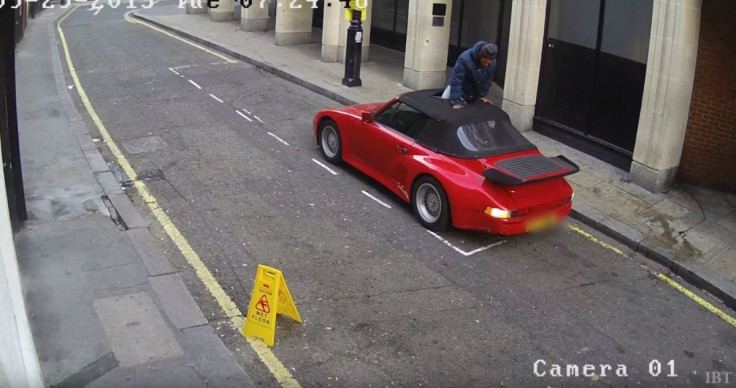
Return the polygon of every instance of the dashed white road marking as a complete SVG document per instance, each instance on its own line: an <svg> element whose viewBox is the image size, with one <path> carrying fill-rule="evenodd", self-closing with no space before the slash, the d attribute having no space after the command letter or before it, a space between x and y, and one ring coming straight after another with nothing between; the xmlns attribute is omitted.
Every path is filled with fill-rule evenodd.
<svg viewBox="0 0 736 388"><path fill-rule="evenodd" d="M434 236L445 244L466 257L480 252L502 244L506 242L506 239L483 247L467 252L455 246L447 240L440 236L434 232L427 230L427 232Z"/></svg>
<svg viewBox="0 0 736 388"><path fill-rule="evenodd" d="M258 120L260 122L265 124L259 117L254 115L254 118Z"/></svg>
<svg viewBox="0 0 736 388"><path fill-rule="evenodd" d="M168 69L177 75L181 75L180 76L182 75L173 68L169 67Z"/></svg>
<svg viewBox="0 0 736 388"><path fill-rule="evenodd" d="M372 195L364 190L362 190L362 193L380 204L385 207L389 209L391 209L391 206Z"/></svg>
<svg viewBox="0 0 736 388"><path fill-rule="evenodd" d="M172 67L172 69L183 69L192 67L196 67L199 65L193 64L191 65L184 65Z"/></svg>
<svg viewBox="0 0 736 388"><path fill-rule="evenodd" d="M251 114L251 112L244 108L243 107L243 112L244 110L247 114Z"/></svg>
<svg viewBox="0 0 736 388"><path fill-rule="evenodd" d="M250 122L254 121L251 118L239 111L236 111L238 114L246 119Z"/></svg>
<svg viewBox="0 0 736 388"><path fill-rule="evenodd" d="M282 143L288 146L290 144L288 143L276 135L270 132L267 132L268 134L276 139Z"/></svg>
<svg viewBox="0 0 736 388"><path fill-rule="evenodd" d="M212 94L209 94L211 97L221 103L223 103L223 100L222 100L216 96Z"/></svg>
<svg viewBox="0 0 736 388"><path fill-rule="evenodd" d="M338 173L316 159L312 158L312 161L319 165L334 175L338 175Z"/></svg>
<svg viewBox="0 0 736 388"><path fill-rule="evenodd" d="M199 89L201 90L203 88L195 82L193 80L189 79L188 81L193 85Z"/></svg>

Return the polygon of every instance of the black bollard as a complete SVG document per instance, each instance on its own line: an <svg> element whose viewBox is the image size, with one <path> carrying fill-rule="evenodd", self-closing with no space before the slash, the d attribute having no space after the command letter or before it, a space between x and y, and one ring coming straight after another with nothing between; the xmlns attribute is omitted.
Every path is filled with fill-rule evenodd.
<svg viewBox="0 0 736 388"><path fill-rule="evenodd" d="M345 72L342 84L349 87L362 86L360 75L360 69L361 65L363 32L361 18L362 12L357 10L353 10L352 15L352 19L347 34L345 66Z"/></svg>

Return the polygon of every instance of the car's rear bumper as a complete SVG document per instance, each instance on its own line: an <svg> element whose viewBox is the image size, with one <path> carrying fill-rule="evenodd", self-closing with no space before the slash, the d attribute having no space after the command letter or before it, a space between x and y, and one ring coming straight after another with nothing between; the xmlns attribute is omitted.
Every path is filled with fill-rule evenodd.
<svg viewBox="0 0 736 388"><path fill-rule="evenodd" d="M570 202L566 204L542 213L522 217L518 217L507 219L498 219L482 214L475 214L471 217L472 221L468 223L456 223L456 227L462 229L470 229L482 231L494 234L513 235L527 233L537 231L551 227L563 221L569 214L573 204Z"/></svg>

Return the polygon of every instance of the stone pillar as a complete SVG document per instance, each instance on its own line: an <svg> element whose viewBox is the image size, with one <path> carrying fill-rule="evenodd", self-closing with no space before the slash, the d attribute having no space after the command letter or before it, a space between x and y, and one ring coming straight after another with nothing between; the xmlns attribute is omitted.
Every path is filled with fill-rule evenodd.
<svg viewBox="0 0 736 388"><path fill-rule="evenodd" d="M514 126L521 131L527 131L532 129L540 73L541 61L544 40L547 0L513 0L509 36L508 56L506 72L502 107L509 115Z"/></svg>
<svg viewBox="0 0 736 388"><path fill-rule="evenodd" d="M261 7L261 0L254 0L251 6L247 8L243 8L241 11L241 20L240 18L241 29L245 31L264 31L268 30L269 18L269 4L266 2L263 3L263 7Z"/></svg>
<svg viewBox="0 0 736 388"><path fill-rule="evenodd" d="M311 2L304 0L277 0L275 35L276 46L284 46L311 43L312 19L313 11Z"/></svg>
<svg viewBox="0 0 736 388"><path fill-rule="evenodd" d="M244 9L240 3L239 0L234 0L233 11L233 15L232 13L233 20L240 21L242 18L242 11L244 11ZM250 6L253 7L254 5Z"/></svg>
<svg viewBox="0 0 736 388"><path fill-rule="evenodd" d="M196 14L207 13L207 7L206 0L186 0L186 14ZM180 3L181 5L181 0Z"/></svg>
<svg viewBox="0 0 736 388"><path fill-rule="evenodd" d="M441 88L445 86L445 81L452 9L452 0L409 0L409 6L408 23L403 83L407 87L414 89Z"/></svg>
<svg viewBox="0 0 736 388"><path fill-rule="evenodd" d="M209 11L210 20L215 22L228 21L233 20L234 5L239 4L237 0L212 0L212 6ZM206 0L202 1L206 3Z"/></svg>
<svg viewBox="0 0 736 388"><path fill-rule="evenodd" d="M639 124L630 175L632 181L653 192L659 192L671 184L680 161L688 119L694 80L700 25L702 0L654 0L653 13L646 74Z"/></svg>
<svg viewBox="0 0 736 388"><path fill-rule="evenodd" d="M346 34L347 27L343 28L344 14L343 2L337 2L328 7L327 4L331 4L330 0L325 1L323 23L322 38L321 61L329 63L337 62L338 58L338 54L339 44L342 39L344 43L345 37L340 38L342 34Z"/></svg>

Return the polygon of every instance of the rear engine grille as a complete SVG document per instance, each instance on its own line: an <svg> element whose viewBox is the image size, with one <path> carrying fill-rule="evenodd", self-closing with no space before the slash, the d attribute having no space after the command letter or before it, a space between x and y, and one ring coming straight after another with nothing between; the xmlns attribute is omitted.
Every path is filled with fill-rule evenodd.
<svg viewBox="0 0 736 388"><path fill-rule="evenodd" d="M523 179L559 171L562 167L549 158L541 155L533 155L504 160L495 163L496 166L513 174Z"/></svg>

